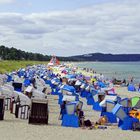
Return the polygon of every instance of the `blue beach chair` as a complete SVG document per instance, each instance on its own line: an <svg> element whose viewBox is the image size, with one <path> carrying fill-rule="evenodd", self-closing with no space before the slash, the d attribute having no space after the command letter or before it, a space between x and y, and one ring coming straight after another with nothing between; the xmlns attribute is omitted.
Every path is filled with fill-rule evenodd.
<svg viewBox="0 0 140 140"><path fill-rule="evenodd" d="M119 118L119 122L118 127L119 127L123 130L132 130L133 128L133 123L135 122L139 122L139 120L135 118L133 118L127 115L125 111L123 110L122 105L118 104L115 104L117 105L113 108L112 113L115 115L117 115L115 116Z"/></svg>
<svg viewBox="0 0 140 140"><path fill-rule="evenodd" d="M66 105L66 114L64 114L62 121L62 126L69 127L75 127L75 128L79 127L79 119L77 115L75 115L76 106L76 102L72 102L67 104Z"/></svg>

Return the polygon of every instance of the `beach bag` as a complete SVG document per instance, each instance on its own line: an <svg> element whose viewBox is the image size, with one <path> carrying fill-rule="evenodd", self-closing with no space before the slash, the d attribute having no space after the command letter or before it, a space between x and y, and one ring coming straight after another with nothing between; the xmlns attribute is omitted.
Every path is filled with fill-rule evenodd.
<svg viewBox="0 0 140 140"><path fill-rule="evenodd" d="M140 122L136 123L135 121L133 124L133 131L139 130L140 132Z"/></svg>
<svg viewBox="0 0 140 140"><path fill-rule="evenodd" d="M86 127L88 127L92 126L92 124L90 120L85 120L84 123Z"/></svg>

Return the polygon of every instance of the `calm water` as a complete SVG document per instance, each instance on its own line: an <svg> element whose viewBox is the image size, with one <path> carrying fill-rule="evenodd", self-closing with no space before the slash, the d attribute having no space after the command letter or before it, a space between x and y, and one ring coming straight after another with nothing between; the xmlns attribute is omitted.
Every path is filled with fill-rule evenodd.
<svg viewBox="0 0 140 140"><path fill-rule="evenodd" d="M103 76L110 78L115 77L119 79L124 79L124 78L128 80L130 77L134 77L135 82L140 82L140 62L79 62L81 63L76 63L77 66L82 68L86 67L87 68L93 68L97 73L101 73L105 75Z"/></svg>

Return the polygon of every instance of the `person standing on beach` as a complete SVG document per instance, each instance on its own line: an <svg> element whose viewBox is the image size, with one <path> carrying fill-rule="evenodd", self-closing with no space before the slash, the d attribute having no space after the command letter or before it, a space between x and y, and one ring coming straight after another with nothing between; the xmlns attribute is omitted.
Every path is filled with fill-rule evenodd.
<svg viewBox="0 0 140 140"><path fill-rule="evenodd" d="M59 120L62 120L63 119L63 115L66 114L66 101L63 101L62 106L61 104L61 109L59 117Z"/></svg>

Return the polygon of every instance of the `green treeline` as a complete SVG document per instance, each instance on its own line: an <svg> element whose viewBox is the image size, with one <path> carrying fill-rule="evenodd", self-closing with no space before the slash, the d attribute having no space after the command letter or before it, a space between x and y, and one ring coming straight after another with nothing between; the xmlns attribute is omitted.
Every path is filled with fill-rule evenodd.
<svg viewBox="0 0 140 140"><path fill-rule="evenodd" d="M0 45L0 58L4 60L27 60L42 61L49 61L51 57L51 56L44 55L37 53L26 52L21 50L19 50L15 48L11 47L13 48L9 48L2 45L1 47Z"/></svg>

